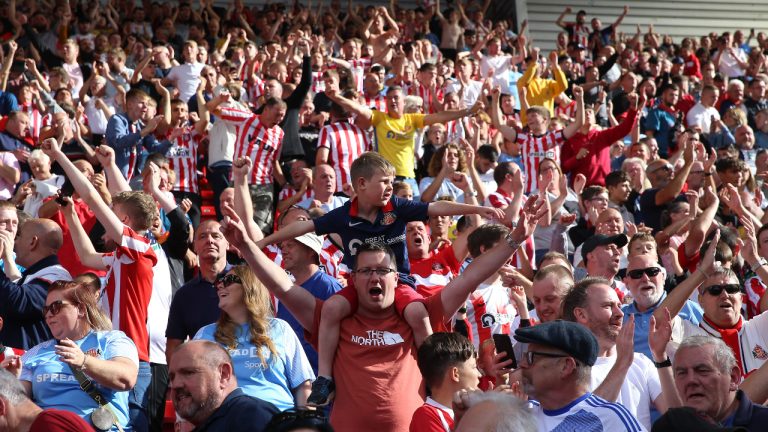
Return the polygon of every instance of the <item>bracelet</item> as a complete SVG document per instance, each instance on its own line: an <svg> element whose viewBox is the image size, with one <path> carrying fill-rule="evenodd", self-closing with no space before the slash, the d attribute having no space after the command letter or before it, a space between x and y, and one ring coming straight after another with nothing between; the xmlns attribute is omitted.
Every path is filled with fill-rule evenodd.
<svg viewBox="0 0 768 432"><path fill-rule="evenodd" d="M465 192L465 195L468 196L472 197L476 197L478 196L478 192L476 190L472 190L472 191Z"/></svg>
<svg viewBox="0 0 768 432"><path fill-rule="evenodd" d="M510 247L511 248L515 251L520 247L520 243L513 239L512 234L511 232L505 236L505 240Z"/></svg>
<svg viewBox="0 0 768 432"><path fill-rule="evenodd" d="M86 362L88 355L84 353L84 358L82 363L78 368L78 370L83 371L87 370L86 369Z"/></svg>
<svg viewBox="0 0 768 432"><path fill-rule="evenodd" d="M667 357L665 361L659 362L653 361L654 364L657 369L671 367L672 365L671 361L669 357Z"/></svg>

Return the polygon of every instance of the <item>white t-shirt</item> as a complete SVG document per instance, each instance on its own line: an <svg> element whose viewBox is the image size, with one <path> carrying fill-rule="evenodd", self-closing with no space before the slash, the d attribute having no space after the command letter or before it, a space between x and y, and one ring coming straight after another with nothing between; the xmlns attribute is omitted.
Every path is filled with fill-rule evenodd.
<svg viewBox="0 0 768 432"><path fill-rule="evenodd" d="M511 56L507 55L494 56L484 55L480 62L480 68L481 76L486 77L490 69L493 69L494 73L492 77L493 84L501 86L501 92L507 94L512 94L510 87L509 72L511 68Z"/></svg>
<svg viewBox="0 0 768 432"><path fill-rule="evenodd" d="M342 206L348 201L348 198L333 195L330 203L325 203L321 204L320 208L326 213L330 212L330 211ZM306 198L299 202L297 206L307 209L309 209L313 202L315 198Z"/></svg>
<svg viewBox="0 0 768 432"><path fill-rule="evenodd" d="M168 260L164 251L158 242L152 241L152 248L157 256L157 262L153 268L153 288L148 307L148 314L147 329L149 337L149 355L151 363L166 364L166 338L165 333L169 316L172 297L171 277Z"/></svg>
<svg viewBox="0 0 768 432"><path fill-rule="evenodd" d="M608 402L591 393L587 393L564 407L557 410L546 411L535 401L531 401L532 410L537 419L538 428L539 432L560 431L601 432L642 432L646 430L628 410L624 405Z"/></svg>
<svg viewBox="0 0 768 432"><path fill-rule="evenodd" d="M711 119L714 115L715 120L720 120L719 112L713 107L706 107L700 103L696 103L688 112L686 116L686 122L689 127L697 126L701 128L703 134L707 134L710 132L711 124Z"/></svg>
<svg viewBox="0 0 768 432"><path fill-rule="evenodd" d="M651 404L660 396L662 391L658 373L654 365L648 357L641 353L635 353L633 362L627 373L616 402L627 408L645 428L650 430L652 424L650 413ZM591 374L591 387L593 391L603 382L616 361L616 356L609 357L598 357Z"/></svg>
<svg viewBox="0 0 768 432"><path fill-rule="evenodd" d="M473 106L479 97L482 87L482 81L470 80L465 87L463 91L463 105L468 108ZM452 93L459 94L461 84L456 80L446 85L445 94Z"/></svg>
<svg viewBox="0 0 768 432"><path fill-rule="evenodd" d="M444 196L450 196L455 202L464 203L464 192L449 180L445 179L440 186L433 200L433 202ZM425 190L434 182L435 178L433 177L424 177L419 184L419 193L424 194Z"/></svg>
<svg viewBox="0 0 768 432"><path fill-rule="evenodd" d="M197 63L186 63L172 68L167 77L168 80L175 82L175 86L179 92L179 99L186 102L194 95L200 82L199 78L202 70L205 65L202 63L195 62Z"/></svg>

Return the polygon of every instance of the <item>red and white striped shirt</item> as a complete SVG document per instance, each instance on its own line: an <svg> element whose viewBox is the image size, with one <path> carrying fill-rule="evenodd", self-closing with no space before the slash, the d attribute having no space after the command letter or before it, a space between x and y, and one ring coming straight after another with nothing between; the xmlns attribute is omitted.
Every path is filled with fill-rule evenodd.
<svg viewBox="0 0 768 432"><path fill-rule="evenodd" d="M477 350L485 340L491 339L491 334L510 334L511 328L517 313L516 308L510 299L506 288L499 282L492 284L481 284L469 297L466 303L467 316L472 334L472 340Z"/></svg>
<svg viewBox="0 0 768 432"><path fill-rule="evenodd" d="M139 235L128 226L124 226L121 242L115 251L102 256L102 261L108 267L106 292L107 312L112 321L114 330L121 330L136 344L139 360L149 362L149 338L146 324L148 319L148 307L153 288L154 266L157 262L157 258L148 240Z"/></svg>
<svg viewBox="0 0 768 432"><path fill-rule="evenodd" d="M194 193L199 193L197 170L198 147L202 138L201 134L197 133L193 126L185 126L182 134L175 139L172 146L167 150L166 155L169 161L169 166L176 173L173 189L175 191Z"/></svg>
<svg viewBox="0 0 768 432"><path fill-rule="evenodd" d="M463 125L459 119L449 121L445 124L446 128L446 140L445 142L449 143L453 142L457 142L461 139L465 138L465 133Z"/></svg>
<svg viewBox="0 0 768 432"><path fill-rule="evenodd" d="M588 40L590 32L590 29L587 25L575 23L570 23L567 27L567 31L569 35L570 42L574 42L583 45L584 47L588 47Z"/></svg>
<svg viewBox="0 0 768 432"><path fill-rule="evenodd" d="M279 191L278 200L279 202L292 197L298 193L294 188L287 184ZM312 189L308 188L303 195L302 199L313 198L313 193Z"/></svg>
<svg viewBox="0 0 768 432"><path fill-rule="evenodd" d="M448 245L436 251L432 251L428 257L421 260L409 259L411 270L411 276L415 279L417 292L426 298L438 293L455 277L459 274L461 264L457 260L452 246Z"/></svg>
<svg viewBox="0 0 768 432"><path fill-rule="evenodd" d="M328 164L333 167L336 173L337 192L342 191L345 184L352 183L350 171L352 163L364 153L370 149L370 142L367 135L364 130L346 121L340 121L324 126L320 131L318 139L318 148L327 148L329 151L328 160Z"/></svg>
<svg viewBox="0 0 768 432"><path fill-rule="evenodd" d="M378 94L373 97L369 97L363 94L364 104L367 108L374 109L381 112L387 112L386 99L384 95Z"/></svg>
<svg viewBox="0 0 768 432"><path fill-rule="evenodd" d="M353 60L345 60L350 64L353 78L355 82L355 88L360 94L363 90L363 81L365 73L368 71L372 64L371 58L360 58Z"/></svg>
<svg viewBox="0 0 768 432"><path fill-rule="evenodd" d="M517 133L517 142L520 147L525 176L525 193L529 194L538 190L537 180L539 163L545 158L553 159L556 163L560 164L560 150L565 140L562 130L550 131L541 136L536 136L531 134Z"/></svg>
<svg viewBox="0 0 768 432"><path fill-rule="evenodd" d="M269 244L262 250L267 257L273 262L282 268L283 266L281 249L275 244Z"/></svg>
<svg viewBox="0 0 768 432"><path fill-rule="evenodd" d="M327 274L336 279L346 279L351 273L350 269L343 263L343 251L336 246L328 237L326 237L322 246L320 257L320 265Z"/></svg>
<svg viewBox="0 0 768 432"><path fill-rule="evenodd" d="M749 278L748 278L745 284L747 313L747 319L750 319L760 314L759 304L766 291L766 287L761 280L759 276L755 275Z"/></svg>
<svg viewBox="0 0 768 432"><path fill-rule="evenodd" d="M31 104L21 105L18 107L29 116L29 127L28 132L26 136L32 139L33 145L37 145L40 134L40 131L43 125L43 116L40 112L35 105L30 103Z"/></svg>
<svg viewBox="0 0 768 432"><path fill-rule="evenodd" d="M252 107L256 108L256 103L259 97L261 97L264 93L264 81L257 76L253 76L244 82L244 84L249 103Z"/></svg>
<svg viewBox="0 0 768 432"><path fill-rule="evenodd" d="M437 101L434 100L433 95L429 88L424 86L417 82L417 83L408 90L408 94L421 97L423 101L424 113L427 114L432 114L437 112L437 102L442 103L444 99L444 93L443 89L437 89L435 94Z"/></svg>
<svg viewBox="0 0 768 432"><path fill-rule="evenodd" d="M452 409L437 402L429 396L425 403L414 412L409 428L409 432L452 432L454 425L454 413Z"/></svg>
<svg viewBox="0 0 768 432"><path fill-rule="evenodd" d="M324 92L325 88L325 84L323 80L323 71L312 71L312 83L310 89L312 93L316 94L322 92Z"/></svg>
<svg viewBox="0 0 768 432"><path fill-rule="evenodd" d="M563 117L570 120L576 118L576 101L572 100L570 104L564 107L558 104L555 105L555 117Z"/></svg>
<svg viewBox="0 0 768 432"><path fill-rule="evenodd" d="M253 167L249 181L249 185L264 185L273 183L272 174L280 154L284 133L281 127L276 125L268 129L260 120L260 116L248 111L225 107L220 109L222 120L240 127L235 146L235 158L241 158L249 155L253 163Z"/></svg>

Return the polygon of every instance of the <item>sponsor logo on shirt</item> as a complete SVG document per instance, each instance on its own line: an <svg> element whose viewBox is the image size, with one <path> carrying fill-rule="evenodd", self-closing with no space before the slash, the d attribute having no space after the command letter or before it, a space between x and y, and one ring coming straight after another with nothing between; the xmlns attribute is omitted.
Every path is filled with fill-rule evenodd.
<svg viewBox="0 0 768 432"><path fill-rule="evenodd" d="M764 349L763 347L759 345L755 345L755 346L752 351L752 355L757 359L761 360L765 360L768 359L768 354Z"/></svg>
<svg viewBox="0 0 768 432"><path fill-rule="evenodd" d="M555 159L555 152L553 151L542 151L540 152L536 151L532 151L528 153L528 157L533 157L548 158Z"/></svg>
<svg viewBox="0 0 768 432"><path fill-rule="evenodd" d="M396 345L404 342L402 336L396 333L392 333L387 331L373 330L368 330L364 336L356 335L352 335L351 340L352 342L362 346L385 346Z"/></svg>
<svg viewBox="0 0 768 432"><path fill-rule="evenodd" d="M505 313L486 313L481 316L481 322L483 328L489 328L495 325L502 325L510 323L510 316Z"/></svg>
<svg viewBox="0 0 768 432"><path fill-rule="evenodd" d="M73 375L61 373L55 373L51 374L40 374L36 376L36 380L38 383L47 382L66 382L71 381L76 382L77 380Z"/></svg>

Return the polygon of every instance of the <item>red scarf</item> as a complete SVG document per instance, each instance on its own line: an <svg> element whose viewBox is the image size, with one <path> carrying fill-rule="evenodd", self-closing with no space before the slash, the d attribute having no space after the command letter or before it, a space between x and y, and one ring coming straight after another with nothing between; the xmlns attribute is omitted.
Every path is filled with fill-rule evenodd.
<svg viewBox="0 0 768 432"><path fill-rule="evenodd" d="M735 326L726 329L720 328L705 316L703 318L707 325L719 333L723 342L731 348L736 358L740 370L743 377L746 371L743 370L740 351L739 334L743 324L743 320L741 316Z"/></svg>

